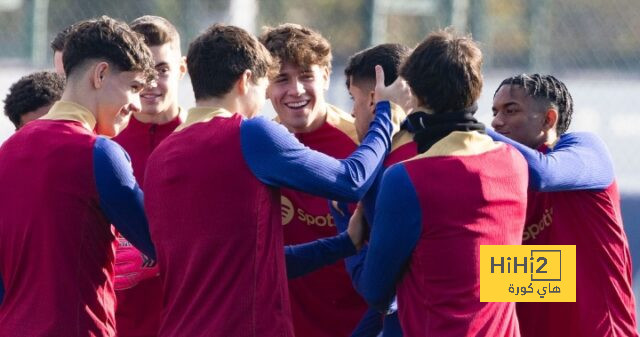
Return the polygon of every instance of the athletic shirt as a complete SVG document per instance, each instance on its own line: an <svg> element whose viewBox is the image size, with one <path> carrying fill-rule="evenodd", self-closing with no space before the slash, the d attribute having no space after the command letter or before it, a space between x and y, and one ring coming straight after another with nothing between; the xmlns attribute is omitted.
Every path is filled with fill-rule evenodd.
<svg viewBox="0 0 640 337"><path fill-rule="evenodd" d="M149 158L145 181L146 207L150 220L152 236L156 245L163 284L164 306L159 336L293 336L283 249L280 191L274 187L289 186L343 201L357 201L370 186L390 143L389 103L384 102L377 105L379 112L362 146L348 159L340 161L304 147L283 127L263 118L243 119L238 115L220 109L192 108L186 122L157 147Z"/></svg>
<svg viewBox="0 0 640 337"><path fill-rule="evenodd" d="M379 187L384 171L393 164L409 159L417 155L417 145L413 140L413 134L405 130L400 130L400 125L402 120L394 117L405 116L404 112L395 110L402 108L392 104L394 128L400 131L395 134L392 139L392 147L383 164L383 168L372 186L361 201L364 210L364 214L368 224L373 224L375 206L375 202L379 191ZM393 310L382 310L387 314L382 314L374 308L370 308L353 333L351 337L360 337L377 336L381 330L384 337L399 337L403 336L399 321L397 314L397 303L392 304ZM364 258L368 249L368 244L364 246L359 254L345 259L347 270L350 274L356 268L364 263ZM349 219L347 218L341 219L337 217L336 222L340 230L347 230Z"/></svg>
<svg viewBox="0 0 640 337"><path fill-rule="evenodd" d="M344 266L344 262L341 260L307 275L289 281L289 290L294 327L296 336L317 337L346 337L350 335L366 311L367 304L354 289ZM282 218L284 241L285 245L298 244L336 235L335 222L329 211L327 199L286 188L282 188ZM327 120L314 131L294 134L299 141L310 148L336 158L341 159L348 157L357 147L357 137L353 117L333 106L327 104Z"/></svg>
<svg viewBox="0 0 640 337"><path fill-rule="evenodd" d="M511 143L521 151L529 163L530 185L527 218L523 235L523 244L546 245L576 245L576 303L518 303L517 307L522 333L524 337L567 337L638 336L636 329L635 303L631 285L631 261L627 237L623 229L618 188L615 181L611 159L604 143L592 133L577 132L562 135L552 149L544 145L536 151L495 133L490 134L495 139Z"/></svg>
<svg viewBox="0 0 640 337"><path fill-rule="evenodd" d="M117 299L116 314L117 331L119 337L155 336L158 332L162 307L162 287L157 264L144 265L141 253L129 244L125 238L118 237L119 246L116 256L116 295ZM148 157L155 148L180 125L181 121L179 116L164 124L144 123L132 116L126 128L112 139L124 148L131 158L134 175L139 185L143 185L145 169ZM141 266L132 273L118 274L118 264L135 263Z"/></svg>
<svg viewBox="0 0 640 337"><path fill-rule="evenodd" d="M0 149L0 185L6 193L0 194L0 275L6 291L0 310L0 335L4 337L15 336L115 336L113 274L113 266L115 243L111 223L149 256L155 256L142 206L142 194L133 177L129 160L122 148L106 138L97 136L92 132L96 122L91 112L76 103L60 101L55 104L45 116L28 124L4 143Z"/></svg>
<svg viewBox="0 0 640 337"><path fill-rule="evenodd" d="M516 245L521 243L521 234L525 217L527 177L526 164L521 155L511 147L492 142L490 138L477 132L461 132L455 131L436 143L427 151L415 157L392 166L386 170L378 194L369 247L363 265L355 267L352 273L354 283L370 305L380 310L386 310L397 288L399 318L405 336L520 336L514 303L481 303L479 296L479 247L484 244L497 245Z"/></svg>

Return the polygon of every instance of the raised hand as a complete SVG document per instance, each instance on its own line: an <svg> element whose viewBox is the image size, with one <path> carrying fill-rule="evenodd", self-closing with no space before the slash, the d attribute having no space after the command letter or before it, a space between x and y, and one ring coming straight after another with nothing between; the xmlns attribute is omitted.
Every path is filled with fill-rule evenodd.
<svg viewBox="0 0 640 337"><path fill-rule="evenodd" d="M385 78L383 69L380 65L376 65L375 69L376 75L376 83L374 91L374 98L376 102L383 101L390 101L402 107L406 111L410 111L413 105L412 100L412 96L410 88L406 81L399 76L390 86L385 86Z"/></svg>

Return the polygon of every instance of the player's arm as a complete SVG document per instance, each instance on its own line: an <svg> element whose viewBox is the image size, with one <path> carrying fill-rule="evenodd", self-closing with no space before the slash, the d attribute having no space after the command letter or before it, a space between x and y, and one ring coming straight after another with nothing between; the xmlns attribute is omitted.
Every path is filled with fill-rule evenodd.
<svg viewBox="0 0 640 337"><path fill-rule="evenodd" d="M387 151L390 147L393 128L391 121L391 109L389 101L400 103L411 100L410 90L405 81L399 78L389 86L384 85L384 74L381 66L376 66L376 83L374 94L377 103L375 116L362 143L347 159L337 160L319 152L313 151L303 145L283 127L260 118L243 122L241 126L242 153L253 173L264 183L275 186L285 186L323 197L336 200L359 201L373 181L375 174L380 168Z"/></svg>
<svg viewBox="0 0 640 337"><path fill-rule="evenodd" d="M386 311L395 293L395 286L421 234L421 214L416 192L403 165L394 165L385 172L377 199L374 220L372 227L369 245L361 250L359 254L345 260L347 268L351 276L355 288L365 299L371 307L381 311ZM362 221L362 216L353 216L350 221Z"/></svg>
<svg viewBox="0 0 640 337"><path fill-rule="evenodd" d="M365 229L363 224L354 222L350 227L345 226L337 231L341 234L332 237L319 239L308 243L286 246L285 253L287 272L289 279L301 276L325 266L333 264L344 258L355 254L361 249L365 239ZM344 212L349 213L348 206L345 204Z"/></svg>
<svg viewBox="0 0 640 337"><path fill-rule="evenodd" d="M307 243L302 244L285 246L284 250L285 254L287 273L289 279L299 277L328 265L333 264L342 259L348 256L354 255L357 251L348 233L346 231L332 237L320 239Z"/></svg>
<svg viewBox="0 0 640 337"><path fill-rule="evenodd" d="M244 121L241 125L242 150L245 160L256 177L266 184L279 187L288 187L331 199L347 201L359 201L372 182L376 172L380 169L383 160L389 147L392 128L389 101L377 103L376 116L362 144L347 159L339 160L308 148L302 144L282 126L262 118L256 118Z"/></svg>
<svg viewBox="0 0 640 337"><path fill-rule="evenodd" d="M104 137L97 137L94 149L94 171L101 209L118 231L133 245L150 258L155 259L155 249L151 241L148 224L143 205L143 194L135 179L128 155L118 144Z"/></svg>
<svg viewBox="0 0 640 337"><path fill-rule="evenodd" d="M499 134L492 130L488 130L488 134L495 140L507 143L515 147L526 159L529 167L530 187L536 190L546 192L569 190L596 189L606 189L614 180L614 172L611 158L605 144L595 135L588 133L570 133L561 136L552 150L546 154L528 147Z"/></svg>

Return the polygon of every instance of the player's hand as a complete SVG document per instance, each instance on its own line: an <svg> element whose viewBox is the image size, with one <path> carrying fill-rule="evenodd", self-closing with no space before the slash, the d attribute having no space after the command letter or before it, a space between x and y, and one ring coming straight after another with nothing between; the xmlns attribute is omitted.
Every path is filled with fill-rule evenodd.
<svg viewBox="0 0 640 337"><path fill-rule="evenodd" d="M351 216L351 212L348 204L344 202L333 201L329 200L329 206L330 212L334 220L338 233L341 233L347 230L349 221Z"/></svg>
<svg viewBox="0 0 640 337"><path fill-rule="evenodd" d="M358 206L350 219L348 227L347 232L353 243L357 251L361 249L364 244L366 231L367 226L364 218L364 214L360 205Z"/></svg>
<svg viewBox="0 0 640 337"><path fill-rule="evenodd" d="M376 103L382 101L389 101L401 106L406 111L410 111L413 105L413 100L409 86L406 81L399 76L391 85L385 87L385 77L383 69L380 65L375 65L376 79L376 83L374 91L374 99Z"/></svg>
<svg viewBox="0 0 640 337"><path fill-rule="evenodd" d="M131 288L138 284L140 281L154 277L158 275L159 271L155 261L150 259L140 252L123 237L118 236L118 245L116 250L115 265L115 282L114 286L115 290L122 290Z"/></svg>

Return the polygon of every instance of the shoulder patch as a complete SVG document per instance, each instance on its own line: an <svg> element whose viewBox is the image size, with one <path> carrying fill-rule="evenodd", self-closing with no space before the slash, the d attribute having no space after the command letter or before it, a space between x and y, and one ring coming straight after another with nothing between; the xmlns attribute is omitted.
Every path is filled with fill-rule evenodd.
<svg viewBox="0 0 640 337"><path fill-rule="evenodd" d="M357 135L353 116L334 106L327 103L327 113L326 122L330 125L334 127L342 132L348 136L354 143L359 145L360 143Z"/></svg>

